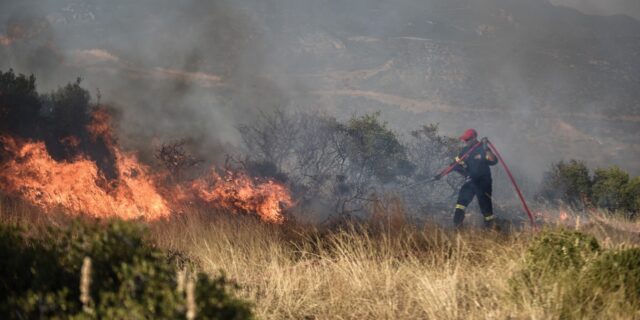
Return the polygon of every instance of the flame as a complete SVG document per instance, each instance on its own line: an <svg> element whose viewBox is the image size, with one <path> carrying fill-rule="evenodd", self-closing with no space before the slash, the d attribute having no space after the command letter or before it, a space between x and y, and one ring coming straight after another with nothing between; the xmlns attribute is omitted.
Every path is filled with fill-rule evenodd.
<svg viewBox="0 0 640 320"><path fill-rule="evenodd" d="M9 46L13 41L13 39L7 36L1 35L0 36L0 45L5 46Z"/></svg>
<svg viewBox="0 0 640 320"><path fill-rule="evenodd" d="M561 222L565 222L569 217L568 213L566 211L562 210L561 209L559 215L559 219Z"/></svg>
<svg viewBox="0 0 640 320"><path fill-rule="evenodd" d="M2 137L0 141L4 146L6 153L14 156L0 166L0 178L3 192L19 196L48 212L58 208L63 208L75 213L84 213L94 217L108 217L115 216L126 219L142 218L152 220L167 216L170 211L167 203L155 188L147 167L140 164L133 155L118 153L116 166L120 177L117 181L108 184L93 161L81 157L68 162L58 162L49 155L43 142L24 142L8 137Z"/></svg>
<svg viewBox="0 0 640 320"><path fill-rule="evenodd" d="M167 185L163 182L167 172L153 172L149 166L142 164L134 153L126 153L119 148L113 135L108 112L98 108L92 115L92 119L87 128L91 141L104 143L115 159L116 178L108 179L95 162L82 153L74 159L66 161L57 161L48 153L44 142L20 139L8 136L0 136L0 154L5 158L0 163L0 192L22 198L46 212L62 209L75 214L83 214L103 218L115 216L119 218L153 220L169 217L172 213L195 204L201 204L208 207L226 209L236 213L257 214L264 222L281 223L285 220L282 212L294 204L287 187L272 180L255 179L242 172L227 172L223 178L212 169L207 176L187 183ZM66 148L78 148L80 143L78 138L71 136L61 141Z"/></svg>
<svg viewBox="0 0 640 320"><path fill-rule="evenodd" d="M91 121L87 126L87 130L89 131L91 138L94 142L99 138L104 139L105 143L113 149L115 146L115 140L114 140L111 128L111 116L107 113L105 109L100 108L91 113Z"/></svg>
<svg viewBox="0 0 640 320"><path fill-rule="evenodd" d="M283 208L292 207L293 201L286 187L272 180L260 181L251 177L241 172L233 172L227 171L226 176L222 177L212 170L211 174L208 178L195 180L190 186L198 198L210 206L229 209L237 213L254 212L258 214L263 221L275 223L282 223L284 219L282 214Z"/></svg>

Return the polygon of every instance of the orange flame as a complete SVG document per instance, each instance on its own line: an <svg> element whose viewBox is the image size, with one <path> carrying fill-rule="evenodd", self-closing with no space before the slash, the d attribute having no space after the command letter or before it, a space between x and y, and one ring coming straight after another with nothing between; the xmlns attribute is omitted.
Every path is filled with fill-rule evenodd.
<svg viewBox="0 0 640 320"><path fill-rule="evenodd" d="M109 114L103 109L101 108L94 111L91 115L91 120L87 127L90 134L91 138L94 142L99 138L103 138L106 144L110 146L114 146L115 142L111 130L111 118Z"/></svg>
<svg viewBox="0 0 640 320"><path fill-rule="evenodd" d="M275 223L281 223L285 220L282 214L283 208L287 208L293 206L293 201L286 187L272 180L262 181L252 178L241 172L227 172L226 177L220 177L216 172L212 170L211 175L208 179L199 179L194 181L191 186L197 197L209 205L214 207L230 209L236 213L253 212L257 213L263 221Z"/></svg>
<svg viewBox="0 0 640 320"><path fill-rule="evenodd" d="M182 209L195 203L200 203L210 207L226 209L236 213L246 213L257 214L264 222L279 223L284 222L283 211L292 206L293 201L287 187L271 180L264 181L250 177L244 173L227 172L226 177L220 177L213 169L208 177L197 179L185 185L164 186L160 183L162 174L152 172L151 168L139 162L135 154L126 153L119 149L112 134L109 115L103 110L99 109L92 114L92 121L87 128L94 143L99 139L104 142L114 156L117 177L111 180L106 178L94 161L83 155L69 161L57 161L50 156L43 142L22 140L7 136L0 136L0 146L6 159L0 163L0 192L20 197L48 212L60 208L75 214L84 214L102 218L115 216L125 219L137 219L154 220L167 217L178 208ZM64 139L64 145L70 148L78 148L79 140L73 136Z"/></svg>
<svg viewBox="0 0 640 320"><path fill-rule="evenodd" d="M561 209L559 215L559 219L561 222L565 222L569 217L568 213L566 211L562 210Z"/></svg>
<svg viewBox="0 0 640 320"><path fill-rule="evenodd" d="M116 154L117 162L116 166L121 178L119 180L101 187L99 183L106 181L94 162L84 158L78 158L70 162L57 162L47 152L43 142L21 142L9 137L2 137L0 141L5 147L5 152L14 156L0 166L0 179L3 191L21 197L46 211L51 211L57 208L63 208L75 213L83 213L96 217L106 217L115 216L126 219L142 218L152 220L167 216L170 211L167 203L155 188L148 168L142 165L132 155Z"/></svg>

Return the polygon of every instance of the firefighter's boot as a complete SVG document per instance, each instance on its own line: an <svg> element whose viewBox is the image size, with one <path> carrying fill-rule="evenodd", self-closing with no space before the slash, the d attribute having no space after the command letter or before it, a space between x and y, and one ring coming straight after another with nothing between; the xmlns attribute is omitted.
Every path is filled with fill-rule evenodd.
<svg viewBox="0 0 640 320"><path fill-rule="evenodd" d="M465 211L466 207L462 205L458 204L456 207L453 220L455 229L459 230L463 227L462 226L465 216Z"/></svg>

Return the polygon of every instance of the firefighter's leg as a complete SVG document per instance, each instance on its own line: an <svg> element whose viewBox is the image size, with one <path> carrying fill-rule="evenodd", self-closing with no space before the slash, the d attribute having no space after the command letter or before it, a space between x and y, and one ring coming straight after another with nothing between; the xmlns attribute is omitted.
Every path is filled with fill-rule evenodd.
<svg viewBox="0 0 640 320"><path fill-rule="evenodd" d="M493 214L492 201L492 185L491 181L486 181L477 185L477 194L476 194L481 212L484 218L485 227L490 228L494 227L495 221L495 215Z"/></svg>
<svg viewBox="0 0 640 320"><path fill-rule="evenodd" d="M472 200L475 195L475 188L471 182L466 182L460 189L454 213L454 225L457 229L461 227L465 217L465 211L467 207Z"/></svg>

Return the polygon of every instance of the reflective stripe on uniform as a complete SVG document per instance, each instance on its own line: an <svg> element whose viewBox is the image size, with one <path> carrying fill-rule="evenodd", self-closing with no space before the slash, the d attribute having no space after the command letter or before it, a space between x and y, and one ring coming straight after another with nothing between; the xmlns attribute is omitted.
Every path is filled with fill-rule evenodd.
<svg viewBox="0 0 640 320"><path fill-rule="evenodd" d="M489 215L491 216L485 216L484 219L486 221L491 221L495 219L495 216L493 215Z"/></svg>
<svg viewBox="0 0 640 320"><path fill-rule="evenodd" d="M460 204L456 204L455 208L458 209L465 210L466 208L466 206Z"/></svg>

